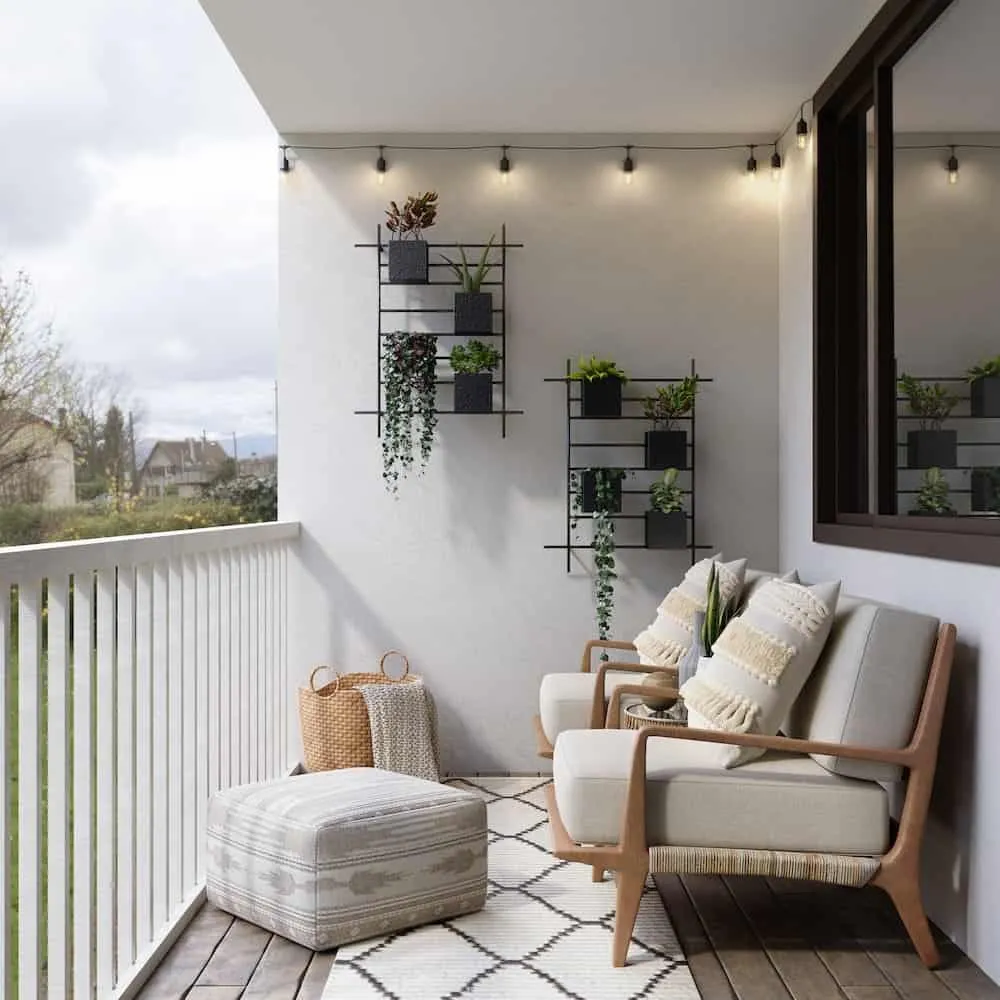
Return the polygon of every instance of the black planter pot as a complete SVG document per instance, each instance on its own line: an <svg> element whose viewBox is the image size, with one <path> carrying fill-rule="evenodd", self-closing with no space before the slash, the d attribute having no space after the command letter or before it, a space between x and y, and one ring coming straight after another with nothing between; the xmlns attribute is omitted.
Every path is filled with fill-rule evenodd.
<svg viewBox="0 0 1000 1000"><path fill-rule="evenodd" d="M975 417L1000 417L1000 377L994 376L989 376L974 380L970 386L970 394L971 414Z"/></svg>
<svg viewBox="0 0 1000 1000"><path fill-rule="evenodd" d="M666 513L658 511L647 511L645 515L645 531L646 547L652 549L682 549L687 547L687 518L685 512L681 511Z"/></svg>
<svg viewBox="0 0 1000 1000"><path fill-rule="evenodd" d="M471 413L488 413L493 411L492 386L492 374L488 372L475 374L463 373L456 373L454 383L454 407L456 412Z"/></svg>
<svg viewBox="0 0 1000 1000"><path fill-rule="evenodd" d="M582 416L588 418L611 418L621 416L622 408L622 381L615 377L606 377L593 381L582 380Z"/></svg>
<svg viewBox="0 0 1000 1000"><path fill-rule="evenodd" d="M652 470L664 470L669 468L686 469L688 465L687 444L687 433L684 429L677 431L646 431L645 436L645 468Z"/></svg>
<svg viewBox="0 0 1000 1000"><path fill-rule="evenodd" d="M971 509L975 512L1000 512L997 508L1000 507L1000 469L988 468L972 469L971 482Z"/></svg>
<svg viewBox="0 0 1000 1000"><path fill-rule="evenodd" d="M914 430L907 433L907 466L912 469L943 468L954 468L957 464L957 432L953 430Z"/></svg>
<svg viewBox="0 0 1000 1000"><path fill-rule="evenodd" d="M454 307L454 333L459 334L488 334L493 332L492 292L459 292L455 294Z"/></svg>
<svg viewBox="0 0 1000 1000"><path fill-rule="evenodd" d="M407 284L428 284L428 246L425 240L391 240L388 244L388 279L390 283Z"/></svg>
<svg viewBox="0 0 1000 1000"><path fill-rule="evenodd" d="M584 513L595 513L597 502L596 475L595 471L587 471L582 474L582 509ZM622 505L622 478L616 478L612 484L612 500L609 513L621 513Z"/></svg>

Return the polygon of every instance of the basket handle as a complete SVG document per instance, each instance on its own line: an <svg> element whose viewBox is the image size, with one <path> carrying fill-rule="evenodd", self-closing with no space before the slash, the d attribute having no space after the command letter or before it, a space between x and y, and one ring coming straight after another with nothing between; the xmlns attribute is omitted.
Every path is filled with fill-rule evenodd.
<svg viewBox="0 0 1000 1000"><path fill-rule="evenodd" d="M339 688L340 676L340 672L334 672L335 681L333 690L328 692L323 692L317 691L314 680L317 673L325 669L333 669L325 664L321 664L312 671L309 678L309 686L312 692L318 694L323 697L331 696L337 693Z"/></svg>
<svg viewBox="0 0 1000 1000"><path fill-rule="evenodd" d="M409 673L409 661L405 654L397 650L388 650L381 658L379 662L379 668L381 673L385 676L390 676L386 673L385 666L385 662L387 658L393 655L401 657L403 661L404 667L403 673L398 678L389 678L392 680L403 680Z"/></svg>

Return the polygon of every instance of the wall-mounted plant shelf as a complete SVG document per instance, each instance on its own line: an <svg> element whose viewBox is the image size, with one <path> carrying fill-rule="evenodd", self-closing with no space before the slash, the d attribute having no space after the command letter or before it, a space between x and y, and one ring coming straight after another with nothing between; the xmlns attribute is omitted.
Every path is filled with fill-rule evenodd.
<svg viewBox="0 0 1000 1000"><path fill-rule="evenodd" d="M462 283L454 278L449 263L433 259L434 251L483 250L488 246L484 243L427 242L426 249L433 255L428 265L428 281L409 284L388 280L388 250L390 241L382 239L383 227L378 225L375 243L356 243L355 248L376 249L378 288L377 369L377 404L375 409L354 410L357 415L375 415L377 435L382 436L384 411L383 405L383 340L397 331L384 329L388 321L383 317L399 317L456 316L455 307L427 306L404 307L385 304L386 295L382 288L424 289L445 287L460 288ZM491 245L497 253L490 274L500 274L498 279L482 281L482 289L497 289L492 308L492 331L480 333L457 333L453 329L419 331L440 338L454 338L456 342L473 339L490 339L495 342L500 355L500 366L491 384L499 389L500 408L487 410L458 410L451 406L435 408L438 415L499 416L501 433L505 439L508 416L523 414L524 410L507 408L509 380L506 346L508 324L506 304L507 296L507 251L522 248L524 244L507 242L505 224L501 229L501 240ZM454 378L436 379L438 386L454 384ZM438 354L436 360L442 362L450 360L448 354Z"/></svg>
<svg viewBox="0 0 1000 1000"><path fill-rule="evenodd" d="M566 551L566 572L572 571L572 551L592 549L592 544L573 541L574 522L593 518L593 513L574 511L574 480L593 466L582 463L588 449L623 450L632 458L644 458L646 454L646 437L641 436L636 440L626 440L627 434L617 435L615 440L600 441L587 434L589 426L603 426L618 421L641 421L649 426L650 419L636 410L646 397L634 394L622 394L622 415L593 417L583 417L581 391L573 389L580 384L571 379L572 361L567 359L565 376L544 379L547 383L564 383L566 396L566 521L565 542L558 544L546 544L545 549ZM697 543L696 466L696 400L688 415L677 419L687 426L687 468L678 470L680 475L687 477L687 486L680 491L687 499L688 508L685 514L688 528L685 543L679 548L655 547L658 552L687 551L693 565L700 550L710 550L714 546ZM627 478L621 488L622 511L607 515L617 521L646 523L649 488L629 488ZM635 464L624 465L616 464L617 468L633 477L646 473L650 484L663 470ZM630 378L626 387L638 383L653 386L684 381L683 377ZM615 549L650 549L646 541L615 541ZM710 383L712 379L698 375L695 360L691 359L690 376L697 377L699 383ZM641 506L628 499L638 496L647 498ZM579 420L586 422L581 430Z"/></svg>

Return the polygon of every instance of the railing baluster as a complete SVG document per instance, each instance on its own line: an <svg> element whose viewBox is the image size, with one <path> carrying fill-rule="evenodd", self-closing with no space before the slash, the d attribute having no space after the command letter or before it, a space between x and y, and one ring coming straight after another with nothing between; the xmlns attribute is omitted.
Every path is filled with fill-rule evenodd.
<svg viewBox="0 0 1000 1000"><path fill-rule="evenodd" d="M48 748L47 799L47 995L53 999L68 995L68 964L70 956L69 890L70 829L68 751L69 717L69 594L68 577L62 575L49 577L47 588L47 726Z"/></svg>
<svg viewBox="0 0 1000 1000"><path fill-rule="evenodd" d="M152 868L153 794L152 649L153 593L153 574L150 565L139 566L136 576L135 651L136 664L135 681L135 814L136 818L135 843L136 950L141 952L153 939L153 887Z"/></svg>
<svg viewBox="0 0 1000 1000"><path fill-rule="evenodd" d="M74 788L73 795L73 889L72 912L73 936L73 997L78 1000L90 997L93 985L93 954L94 930L92 877L94 860L92 831L93 747L93 710L92 706L94 658L94 575L92 570L74 573L72 610L73 620L73 720L72 724Z"/></svg>
<svg viewBox="0 0 1000 1000"><path fill-rule="evenodd" d="M116 610L115 569L105 569L97 573L97 698L96 763L97 783L96 856L96 984L99 998L108 995L114 986L113 960L115 935L114 883L115 805L114 794L115 772L115 626Z"/></svg>
<svg viewBox="0 0 1000 1000"><path fill-rule="evenodd" d="M7 996L12 995L12 974L16 965L16 956L11 954L11 936L13 909L11 842L13 833L11 783L6 779L12 764L9 752L10 731L9 722L10 718L9 707L12 703L10 688L15 660L11 646L11 586L9 581L0 579L0 757L4 778L0 792L0 995Z"/></svg>
<svg viewBox="0 0 1000 1000"><path fill-rule="evenodd" d="M219 750L219 766L220 788L227 788L232 784L231 763L231 746L234 704L232 700L231 671L233 639L230 610L232 605L232 552L225 551L219 554L219 637L220 683Z"/></svg>
<svg viewBox="0 0 1000 1000"><path fill-rule="evenodd" d="M214 755L211 749L210 733L213 728L209 654L209 628L212 616L207 557L197 556L195 571L197 581L195 623L196 653L195 666L197 685L196 702L195 762L197 769L197 776L192 788L195 794L194 881L186 884L201 884L205 878L205 866L204 857L207 826L207 811L210 783L209 773Z"/></svg>
<svg viewBox="0 0 1000 1000"><path fill-rule="evenodd" d="M278 777L273 746L274 741L275 685L274 660L271 642L272 634L272 594L273 578L271 545L261 547L262 572L261 601L263 608L260 617L262 624L261 632L263 639L261 656L263 691L263 741L264 771L268 778Z"/></svg>
<svg viewBox="0 0 1000 1000"><path fill-rule="evenodd" d="M255 780L255 772L252 767L252 746L251 711L253 704L252 697L250 664L251 658L251 648L248 636L251 629L249 559L248 553L245 549L240 551L240 626L239 635L240 645L239 668L240 700L240 783L247 783Z"/></svg>
<svg viewBox="0 0 1000 1000"><path fill-rule="evenodd" d="M168 661L168 801L168 917L181 902L183 895L183 829L184 795L183 774L184 752L183 740L184 736L183 585L183 570L179 559L172 558L169 565Z"/></svg>
<svg viewBox="0 0 1000 1000"><path fill-rule="evenodd" d="M297 721L293 717L298 702L292 690L288 659L288 592L289 582L288 547L282 543L280 551L280 572L279 576L280 596L280 637L279 646L281 706L280 712L284 735L282 745L285 756L284 763L286 768L290 768L300 757L300 747L301 743Z"/></svg>
<svg viewBox="0 0 1000 1000"><path fill-rule="evenodd" d="M182 727L183 757L182 785L183 807L182 899L188 887L194 885L196 880L197 797L198 783L197 731L199 727L197 643L197 580L196 557L187 557L182 561L183 585L183 623L182 636L183 676L183 723Z"/></svg>
<svg viewBox="0 0 1000 1000"><path fill-rule="evenodd" d="M220 621L221 617L220 586L220 557L216 552L208 557L207 576L207 623L208 721L207 789L209 795L214 794L220 787L220 725L222 709L220 703Z"/></svg>
<svg viewBox="0 0 1000 1000"><path fill-rule="evenodd" d="M118 627L117 636L117 841L115 878L117 883L116 925L117 945L115 954L116 984L135 961L135 928L134 861L136 824L134 786L134 726L136 717L134 696L135 648L135 568L125 565L118 568L117 589Z"/></svg>
<svg viewBox="0 0 1000 1000"><path fill-rule="evenodd" d="M259 595L258 548L255 546L250 549L248 556L249 583L248 590L248 616L246 621L245 630L249 645L248 672L250 696L249 713L249 751L250 781L258 781L261 776L259 764L260 748L259 716L261 699L259 684L259 647L258 643L259 613L258 601Z"/></svg>
<svg viewBox="0 0 1000 1000"><path fill-rule="evenodd" d="M171 754L170 707L169 651L170 575L169 564L165 561L156 564L153 578L152 611L152 685L153 689L152 720L153 735L152 762L153 781L152 788L152 845L153 933L158 936L167 922L170 909L170 800L168 774Z"/></svg>
<svg viewBox="0 0 1000 1000"><path fill-rule="evenodd" d="M41 957L39 928L41 923L41 807L40 744L42 697L41 686L41 612L42 608L41 581L19 583L17 604L18 664L18 833L18 964L20 996L26 998L39 996Z"/></svg>

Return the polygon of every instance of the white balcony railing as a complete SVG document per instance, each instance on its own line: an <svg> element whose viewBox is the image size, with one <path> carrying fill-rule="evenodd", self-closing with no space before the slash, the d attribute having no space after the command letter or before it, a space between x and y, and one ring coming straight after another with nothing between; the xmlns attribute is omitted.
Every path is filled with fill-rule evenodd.
<svg viewBox="0 0 1000 1000"><path fill-rule="evenodd" d="M206 804L217 788L287 774L295 746L286 650L289 559L299 526L279 523L0 549L0 751L5 779L0 818L0 997L56 1000L126 996L199 900L204 879Z"/></svg>

